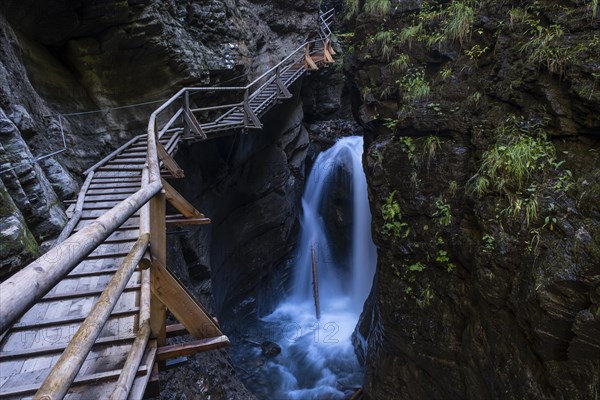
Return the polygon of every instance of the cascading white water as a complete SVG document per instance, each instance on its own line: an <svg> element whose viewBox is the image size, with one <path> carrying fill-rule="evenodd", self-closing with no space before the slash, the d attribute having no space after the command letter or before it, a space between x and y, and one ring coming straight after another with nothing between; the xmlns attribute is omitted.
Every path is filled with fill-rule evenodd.
<svg viewBox="0 0 600 400"><path fill-rule="evenodd" d="M362 165L363 137L348 137L339 140L334 146L319 155L308 178L302 201L303 210L300 239L298 244L292 295L280 304L274 312L262 320L277 327L282 353L265 364L271 398L283 399L344 398L344 392L361 384L361 373L351 342L351 336L371 286L376 263L376 250L371 237L371 216L368 202L366 181ZM351 172L352 180L345 190L352 191L352 240L350 253L342 260L335 260L331 246L331 238L321 213L324 200L333 186L335 174L341 168ZM321 320L316 320L312 288L311 259L311 247L314 242L316 250L321 312Z"/></svg>

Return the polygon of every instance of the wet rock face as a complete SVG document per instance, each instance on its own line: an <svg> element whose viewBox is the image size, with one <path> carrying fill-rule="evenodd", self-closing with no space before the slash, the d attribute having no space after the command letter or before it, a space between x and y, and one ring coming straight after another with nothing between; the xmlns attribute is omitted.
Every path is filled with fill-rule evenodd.
<svg viewBox="0 0 600 400"><path fill-rule="evenodd" d="M4 142L0 169L62 149L64 131L67 151L45 160L2 175L3 182L37 242L41 242L57 234L65 219L58 201L74 197L77 192L78 174L133 136L144 132L148 116L158 103L88 114L66 115L74 112L103 109L167 98L182 86L215 83L228 80L241 85L263 71L265 65L273 65L305 39L314 30L319 2L284 3L263 1L254 3L243 0L183 1L88 1L74 2L52 1L44 2L8 0L0 4L0 106L4 111L3 123L16 127L10 145ZM277 27L278 15L285 26Z"/></svg>
<svg viewBox="0 0 600 400"><path fill-rule="evenodd" d="M28 261L38 253L38 244L35 239L41 242L59 233L66 222L66 217L64 210L44 172L40 166L35 163L30 163L33 157L18 128L6 115L4 111L0 108L0 171L0 177L2 181L3 202L0 227L0 237L3 243L3 256L0 262L0 276L21 266L22 262ZM22 165L14 169L8 170L12 165ZM26 220L27 224L21 226Z"/></svg>
<svg viewBox="0 0 600 400"><path fill-rule="evenodd" d="M365 391L372 398L441 399L450 398L593 398L600 382L600 352L597 339L600 326L600 305L597 293L600 282L600 225L597 196L599 191L598 92L590 90L599 71L597 46L588 46L597 34L600 20L592 18L586 6L574 3L562 9L551 2L538 3L535 9L516 4L482 1L476 10L469 39L430 43L445 27L447 4L422 11L416 2L404 2L382 25L363 12L356 19L355 48L364 45L353 57L354 78L360 102L355 111L368 131L364 158L373 218L374 239L378 247L378 265L374 285L354 335L354 343L366 369ZM567 49L561 69L547 60L538 63L526 43L537 40L537 24L544 33L550 24L560 25L564 32L551 48ZM389 60L373 38L381 31L390 32L394 40ZM401 30L423 21L422 32L409 43L399 40ZM522 160L529 160L527 177L519 183L509 170ZM519 147L531 150L539 145L543 150L529 158L515 153ZM533 20L519 22L511 8L523 8ZM407 66L389 64L405 53ZM499 159L498 175L490 172L489 165Z"/></svg>

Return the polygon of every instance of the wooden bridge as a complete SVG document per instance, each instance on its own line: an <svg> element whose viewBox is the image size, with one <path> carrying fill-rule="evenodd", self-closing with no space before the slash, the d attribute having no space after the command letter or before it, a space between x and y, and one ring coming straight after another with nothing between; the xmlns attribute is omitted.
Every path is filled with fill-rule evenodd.
<svg viewBox="0 0 600 400"><path fill-rule="evenodd" d="M230 343L216 322L166 267L166 225L206 224L211 222L168 184L167 179L183 178L184 174L172 157L181 141L201 141L228 134L262 128L260 119L267 111L291 96L289 88L306 71L333 61L329 26L334 14L331 10L320 15L318 38L302 45L246 87L191 87L182 89L151 114L146 135L137 136L89 169L76 203L70 207L71 218L52 249L0 285L0 398L71 399L142 399L151 376L156 375L156 366L168 359L226 346ZM227 98L239 98L238 103L193 108L195 95L227 91ZM190 333L196 339L185 344L167 345L167 337ZM167 309L179 320L180 324L166 326ZM178 212L173 215L166 215L166 201Z"/></svg>

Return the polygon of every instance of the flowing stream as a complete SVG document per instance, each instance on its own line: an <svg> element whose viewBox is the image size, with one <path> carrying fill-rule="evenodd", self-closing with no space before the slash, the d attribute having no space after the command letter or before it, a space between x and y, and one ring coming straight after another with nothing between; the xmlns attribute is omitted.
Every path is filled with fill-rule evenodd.
<svg viewBox="0 0 600 400"><path fill-rule="evenodd" d="M371 288L376 262L376 250L371 237L371 218L367 195L366 181L362 165L363 137L348 137L341 139L332 147L318 156L307 180L302 201L301 232L297 250L292 291L289 297L280 303L273 313L262 319L270 331L268 339L278 343L282 349L281 355L268 359L260 368L263 376L246 383L260 398L285 399L342 399L362 384L362 371L356 359L351 341L351 337L366 298ZM334 187L340 190L340 171L344 172L348 179L341 179L343 191L350 200L351 227L352 231L348 254L338 254L331 244L337 239L329 230L323 214L334 211L327 209L328 199ZM316 319L312 279L312 265L313 245L317 264L321 319ZM255 355L259 357L260 349L256 348Z"/></svg>

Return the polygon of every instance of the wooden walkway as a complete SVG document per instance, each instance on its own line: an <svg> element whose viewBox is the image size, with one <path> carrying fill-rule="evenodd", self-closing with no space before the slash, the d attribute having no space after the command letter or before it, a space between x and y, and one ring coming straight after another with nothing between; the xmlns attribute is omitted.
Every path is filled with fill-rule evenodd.
<svg viewBox="0 0 600 400"><path fill-rule="evenodd" d="M270 109L291 96L288 88L307 71L333 61L329 25L333 15L331 11L321 14L318 39L302 45L277 65L245 87L184 88L153 113L148 126L148 134L136 137L89 169L76 204L70 207L71 219L52 250L0 285L0 398L75 399L141 399L156 366L167 359L226 346L230 342L221 332L216 322L166 268L166 225L205 224L211 222L174 190L165 179L183 178L184 174L172 157L181 141L201 141L236 132L262 128L260 118ZM194 96L217 91L238 92L240 103L194 108ZM196 339L181 345L167 346L166 336L190 332ZM182 324L167 327L165 321L166 309L170 310ZM178 211L173 215L165 215L167 201Z"/></svg>

